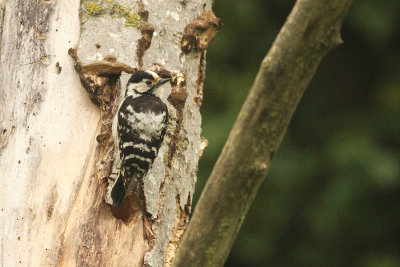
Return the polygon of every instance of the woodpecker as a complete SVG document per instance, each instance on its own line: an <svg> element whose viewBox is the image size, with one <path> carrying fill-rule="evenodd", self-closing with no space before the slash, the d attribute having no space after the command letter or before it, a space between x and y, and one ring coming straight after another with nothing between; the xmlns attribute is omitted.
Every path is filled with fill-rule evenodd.
<svg viewBox="0 0 400 267"><path fill-rule="evenodd" d="M158 89L162 85L169 81L170 78L162 79L155 72L139 70L132 74L126 86L126 92L113 120L112 129L112 134L116 152L115 158L107 190L106 202L117 208L123 201L126 195L131 195L135 192L137 187L142 184L144 178L157 155L165 134L168 121L168 110L166 104L160 99Z"/></svg>

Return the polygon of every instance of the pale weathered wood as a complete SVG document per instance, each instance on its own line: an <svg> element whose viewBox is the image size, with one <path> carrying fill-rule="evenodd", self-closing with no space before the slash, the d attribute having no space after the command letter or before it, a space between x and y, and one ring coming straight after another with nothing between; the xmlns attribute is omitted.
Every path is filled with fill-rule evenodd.
<svg viewBox="0 0 400 267"><path fill-rule="evenodd" d="M130 27L125 25L125 18L111 15L106 11L100 14L91 13L86 5L88 1L82 1L82 16L79 18L80 1L2 1L0 16L1 35L0 74L0 154L0 266L9 266L112 266L162 266L171 262L188 218L196 177L197 163L201 150L200 127L201 119L199 111L202 95L202 84L204 77L204 50L195 49L187 53L182 52L181 41L186 25L211 7L211 0L181 1L160 1L154 0L132 1L116 1L129 7L141 16L141 27ZM96 169L99 162L96 138L104 122L100 120L98 107L91 103L67 52L70 47L77 47L79 57L85 63L103 59L105 55L113 54L119 61L134 67L150 68L156 62L179 77L173 87L167 86L162 98L169 106L171 122L163 145L151 171L145 180L144 192L146 197L147 210L155 219L147 230L155 234L150 242L144 238L143 221L140 217L127 224L112 216L110 208L104 203L104 177L97 177ZM125 74L121 79L124 86L129 75ZM149 33L151 28L155 31L149 40Z"/></svg>
<svg viewBox="0 0 400 267"><path fill-rule="evenodd" d="M53 266L58 262L62 238L68 219L81 185L84 174L90 160L91 151L90 147L95 145L94 134L98 124L99 114L86 95L72 66L72 61L66 52L70 46L79 40L79 1L59 1L57 5L52 2L43 2L7 1L5 5L1 40L0 91L0 130L3 134L0 152L0 174L2 185L0 189L0 265L6 266ZM56 62L60 62L61 72L57 75Z"/></svg>
<svg viewBox="0 0 400 267"><path fill-rule="evenodd" d="M221 154L216 164L196 207L194 214L181 243L173 266L181 267L190 266L200 267L209 266L223 266L246 214L269 168L273 157L278 148L295 109L324 55L331 49L341 43L340 32L341 24L352 0L298 0L296 4L268 53L262 62L257 76Z"/></svg>

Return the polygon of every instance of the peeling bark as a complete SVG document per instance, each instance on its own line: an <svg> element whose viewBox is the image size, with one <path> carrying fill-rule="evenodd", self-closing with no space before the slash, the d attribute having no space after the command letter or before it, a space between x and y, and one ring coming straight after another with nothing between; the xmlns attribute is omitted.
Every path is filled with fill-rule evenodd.
<svg viewBox="0 0 400 267"><path fill-rule="evenodd" d="M205 146L200 137L201 120L197 98L202 95L203 78L199 80L199 72L204 77L204 51L195 50L185 53L180 49L186 25L211 8L211 0L183 1L98 1L84 2L63 0L30 2L20 1L0 2L1 61L0 70L0 161L2 184L0 191L0 264L6 266L21 264L27 266L155 266L170 265L187 223L195 184L198 159ZM112 147L109 136L110 127L109 120L118 101L118 94L122 94L129 75L122 73L120 83L118 77L122 71L131 72L134 68L157 69L159 73L173 73L176 77L163 94L163 100L168 106L171 118L166 137L152 168L144 181L143 191L151 221L147 222L142 219L142 211L132 210L132 218L125 220L118 219L116 213L104 202L105 180L112 162ZM74 70L74 63L66 51L77 46L76 59L80 59L80 74ZM116 10L110 7L109 3L118 5Z"/></svg>
<svg viewBox="0 0 400 267"><path fill-rule="evenodd" d="M222 26L222 22L221 19L217 18L211 10L205 11L193 21L185 27L184 36L183 34L181 45L183 52L187 53L193 50L205 50L208 46L209 42L215 37L215 35Z"/></svg>

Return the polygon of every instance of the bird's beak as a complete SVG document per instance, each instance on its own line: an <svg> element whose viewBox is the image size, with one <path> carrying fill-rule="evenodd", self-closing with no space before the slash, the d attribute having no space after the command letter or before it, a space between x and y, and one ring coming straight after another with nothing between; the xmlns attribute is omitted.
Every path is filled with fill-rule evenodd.
<svg viewBox="0 0 400 267"><path fill-rule="evenodd" d="M163 78L162 80L161 78L155 86L158 87L162 85L171 80L171 78Z"/></svg>
<svg viewBox="0 0 400 267"><path fill-rule="evenodd" d="M154 85L153 86L150 90L151 91L153 91L162 85L171 80L171 78L162 78L164 79L159 79L157 83Z"/></svg>

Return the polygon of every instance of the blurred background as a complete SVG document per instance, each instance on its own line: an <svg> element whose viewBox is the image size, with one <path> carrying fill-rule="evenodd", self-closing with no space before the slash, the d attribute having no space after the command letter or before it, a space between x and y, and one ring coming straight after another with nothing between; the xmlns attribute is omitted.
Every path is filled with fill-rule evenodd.
<svg viewBox="0 0 400 267"><path fill-rule="evenodd" d="M233 267L252 266L379 266L400 267L400 20L400 0L365 0L354 2L344 22L342 32L344 44L332 51L324 58L297 109L281 146L273 161L272 166L246 218L225 266ZM204 101L201 109L203 116L203 134L210 142L199 165L199 177L194 198L195 203L214 165L256 74L260 63L290 11L295 1L283 0L248 0L244 1L216 0L214 6L215 14L223 19L224 26L211 43L207 53L207 69L204 90Z"/></svg>

